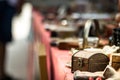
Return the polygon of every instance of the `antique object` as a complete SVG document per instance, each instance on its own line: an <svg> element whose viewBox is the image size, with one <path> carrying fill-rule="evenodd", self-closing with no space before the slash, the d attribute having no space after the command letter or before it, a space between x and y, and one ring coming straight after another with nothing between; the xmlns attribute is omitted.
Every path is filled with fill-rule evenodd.
<svg viewBox="0 0 120 80"><path fill-rule="evenodd" d="M57 27L53 30L51 30L51 37L57 37L61 38L74 37L76 32L76 29L72 27L66 26L68 27L59 26Z"/></svg>
<svg viewBox="0 0 120 80"><path fill-rule="evenodd" d="M69 49L73 48L79 49L79 44L76 42L60 42L58 46L59 49L66 50L71 50Z"/></svg>
<svg viewBox="0 0 120 80"><path fill-rule="evenodd" d="M109 77L114 77L112 76L116 74L116 73L115 69L109 65L107 65L103 73L103 75L105 78L106 79L111 78Z"/></svg>
<svg viewBox="0 0 120 80"><path fill-rule="evenodd" d="M91 72L86 72L77 70L77 71L74 72L74 80L105 80L103 76L103 72L93 72L95 73Z"/></svg>
<svg viewBox="0 0 120 80"><path fill-rule="evenodd" d="M120 67L120 53L114 53L112 54L111 55L111 66L116 70L118 70Z"/></svg>
<svg viewBox="0 0 120 80"><path fill-rule="evenodd" d="M58 48L64 50L70 50L72 48L79 49L79 40L76 38L68 38L60 40L58 42Z"/></svg>
<svg viewBox="0 0 120 80"><path fill-rule="evenodd" d="M94 31L97 33L92 33L96 35L93 35L98 37L100 28L99 25L99 24L98 20L94 19L92 20L87 20L87 22L85 24L83 36L83 48L88 48L89 47L88 42L88 38L91 26L93 26L93 30L95 30L91 32L95 32Z"/></svg>
<svg viewBox="0 0 120 80"><path fill-rule="evenodd" d="M72 48L79 49L79 50L83 49L83 45L82 47L83 43L83 38L64 38L66 39L62 39L58 41L58 48L61 49L66 50L70 50ZM95 38L96 37L92 38L94 37L89 37L88 39L88 43L89 47L97 47L98 41L99 39L97 37Z"/></svg>
<svg viewBox="0 0 120 80"><path fill-rule="evenodd" d="M116 71L112 66L108 65L105 69L103 73L103 75L105 79L106 80L120 80L120 72Z"/></svg>
<svg viewBox="0 0 120 80"><path fill-rule="evenodd" d="M71 71L73 72L77 70L84 71L94 72L99 71L103 71L105 68L109 63L109 57L102 53L102 51L98 49L99 50L81 50L77 52L72 55L72 67Z"/></svg>

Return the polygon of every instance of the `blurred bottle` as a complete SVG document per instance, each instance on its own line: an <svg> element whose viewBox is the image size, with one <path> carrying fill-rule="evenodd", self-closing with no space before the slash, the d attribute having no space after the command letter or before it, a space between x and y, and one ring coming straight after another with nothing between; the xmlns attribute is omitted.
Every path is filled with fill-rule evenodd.
<svg viewBox="0 0 120 80"><path fill-rule="evenodd" d="M113 29L112 42L111 41L112 45L119 46L120 47L120 28L116 28L114 29ZM120 50L120 49L117 51L119 54Z"/></svg>

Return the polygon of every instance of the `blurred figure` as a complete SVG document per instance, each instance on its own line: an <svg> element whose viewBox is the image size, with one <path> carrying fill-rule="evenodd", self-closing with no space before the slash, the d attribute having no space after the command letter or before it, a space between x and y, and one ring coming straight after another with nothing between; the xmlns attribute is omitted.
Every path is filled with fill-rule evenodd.
<svg viewBox="0 0 120 80"><path fill-rule="evenodd" d="M12 40L11 28L12 26L11 25L12 19L15 14L19 14L21 11L21 7L24 1L22 0L0 0L0 80L14 80L12 78L5 73L5 59L6 53L5 55L6 51L6 44L10 41Z"/></svg>

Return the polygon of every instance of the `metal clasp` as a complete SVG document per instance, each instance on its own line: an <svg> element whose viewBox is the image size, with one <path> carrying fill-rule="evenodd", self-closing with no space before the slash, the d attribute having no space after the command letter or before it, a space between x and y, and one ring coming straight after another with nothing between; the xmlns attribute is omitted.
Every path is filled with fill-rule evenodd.
<svg viewBox="0 0 120 80"><path fill-rule="evenodd" d="M79 58L79 67L82 68L83 66L83 58Z"/></svg>

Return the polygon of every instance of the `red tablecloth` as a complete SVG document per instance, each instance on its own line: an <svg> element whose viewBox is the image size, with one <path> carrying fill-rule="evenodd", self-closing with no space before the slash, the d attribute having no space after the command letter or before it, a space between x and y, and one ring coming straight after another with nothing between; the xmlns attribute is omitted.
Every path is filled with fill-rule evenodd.
<svg viewBox="0 0 120 80"><path fill-rule="evenodd" d="M73 74L71 73L71 69L67 67L66 68L66 63L71 60L71 55L70 55L68 50L60 50L56 47L54 47L50 46L50 33L44 29L44 23L43 25L42 20L43 18L41 14L40 16L40 13L36 11L33 11L33 23L35 35L35 39L37 38L38 40L38 37L40 41L44 44L46 48L47 60L47 66L48 76L49 80L73 80Z"/></svg>
<svg viewBox="0 0 120 80"><path fill-rule="evenodd" d="M71 69L66 66L66 63L70 61L71 59L71 53L70 55L68 50L60 50L56 47L51 47L51 51L52 59L53 68L54 74L53 72L54 76L54 80L73 80L73 74L71 73Z"/></svg>

